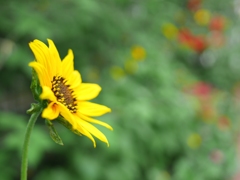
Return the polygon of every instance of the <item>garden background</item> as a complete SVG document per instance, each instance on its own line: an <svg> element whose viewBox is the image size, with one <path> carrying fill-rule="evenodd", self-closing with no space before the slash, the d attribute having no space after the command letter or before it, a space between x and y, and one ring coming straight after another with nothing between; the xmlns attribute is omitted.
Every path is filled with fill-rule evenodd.
<svg viewBox="0 0 240 180"><path fill-rule="evenodd" d="M112 132L104 128L98 127L107 137L110 144L109 148L103 143L97 140L97 148L93 147L92 143L88 138L76 135L61 125L54 123L57 130L63 141L64 146L60 146L52 141L43 119L39 119L33 130L30 143L29 158L29 180L55 179L60 180L167 180L223 180L240 179L237 175L240 169L238 153L240 118L240 0L222 0L71 0L5 1L1 0L0 11L0 178L6 180L16 180L20 178L21 151L27 122L29 117L26 112L33 100L29 87L31 82L31 69L27 64L35 58L27 44L37 38L46 43L47 37L54 41L62 58L66 55L69 48L73 49L75 61L75 68L80 71L84 82L98 83L102 87L102 91L99 96L94 102L112 107L112 113L99 118L103 121L108 123L114 128Z"/></svg>

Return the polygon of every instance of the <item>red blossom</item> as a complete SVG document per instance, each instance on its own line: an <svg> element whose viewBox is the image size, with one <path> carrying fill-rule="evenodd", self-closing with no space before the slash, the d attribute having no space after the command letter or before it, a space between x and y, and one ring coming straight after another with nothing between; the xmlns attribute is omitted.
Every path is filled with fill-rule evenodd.
<svg viewBox="0 0 240 180"><path fill-rule="evenodd" d="M191 45L192 49L193 49L197 52L201 53L203 51L207 48L207 43L205 37L206 36L195 36L193 37L192 38L192 43Z"/></svg>
<svg viewBox="0 0 240 180"><path fill-rule="evenodd" d="M206 40L205 36L197 35L193 35L191 31L188 29L183 29L181 30L180 31L178 37L179 42L184 45L185 45L199 53L200 53L206 49L208 45L207 41Z"/></svg>
<svg viewBox="0 0 240 180"><path fill-rule="evenodd" d="M231 123L228 117L224 116L221 116L218 121L218 125L219 129L224 130L226 130L230 127Z"/></svg>
<svg viewBox="0 0 240 180"><path fill-rule="evenodd" d="M220 15L216 15L218 16L214 16L210 21L209 28L211 31L223 31L225 27L226 21L224 17Z"/></svg>
<svg viewBox="0 0 240 180"><path fill-rule="evenodd" d="M204 82L199 82L195 84L192 89L192 92L194 95L202 97L203 96L208 96L210 95L212 91L212 87L208 84Z"/></svg>
<svg viewBox="0 0 240 180"><path fill-rule="evenodd" d="M190 43L192 40L193 35L192 34L190 30L186 29L183 29L179 31L178 38L179 42L186 45L190 44Z"/></svg>
<svg viewBox="0 0 240 180"><path fill-rule="evenodd" d="M199 9L201 4L202 0L189 0L187 4L188 9L192 11L195 11Z"/></svg>
<svg viewBox="0 0 240 180"><path fill-rule="evenodd" d="M209 123L214 121L216 117L216 113L217 113L215 108L212 104L212 102L206 101L202 101L200 109L200 116L203 121L208 122L209 122ZM210 104L207 104L208 103Z"/></svg>
<svg viewBox="0 0 240 180"><path fill-rule="evenodd" d="M201 81L197 82L193 84L185 89L186 91L186 92L198 97L202 97L211 96L213 91L213 89L211 85L205 82Z"/></svg>
<svg viewBox="0 0 240 180"><path fill-rule="evenodd" d="M218 31L213 31L209 34L208 41L211 46L218 47L220 47L224 45L226 40L224 34L222 32Z"/></svg>
<svg viewBox="0 0 240 180"><path fill-rule="evenodd" d="M224 159L224 155L222 151L220 150L215 150L210 154L210 158L212 161L213 162L216 164L220 164Z"/></svg>

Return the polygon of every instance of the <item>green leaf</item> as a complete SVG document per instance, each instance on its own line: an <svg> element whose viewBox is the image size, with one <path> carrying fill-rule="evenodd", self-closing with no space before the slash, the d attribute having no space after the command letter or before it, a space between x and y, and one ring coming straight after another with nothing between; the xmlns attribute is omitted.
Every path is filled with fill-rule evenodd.
<svg viewBox="0 0 240 180"><path fill-rule="evenodd" d="M63 145L63 143L55 128L54 127L52 122L46 119L45 122L49 129L50 136L54 142L60 145Z"/></svg>

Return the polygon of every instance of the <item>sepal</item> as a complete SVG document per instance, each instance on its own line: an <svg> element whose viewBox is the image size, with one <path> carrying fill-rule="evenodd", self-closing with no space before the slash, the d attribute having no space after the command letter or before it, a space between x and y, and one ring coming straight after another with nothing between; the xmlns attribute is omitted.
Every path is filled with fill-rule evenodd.
<svg viewBox="0 0 240 180"><path fill-rule="evenodd" d="M57 132L55 128L54 127L53 123L50 121L46 119L45 118L45 123L47 126L48 127L50 136L54 142L60 145L64 145L61 138L60 137Z"/></svg>
<svg viewBox="0 0 240 180"><path fill-rule="evenodd" d="M31 114L30 115L38 111L39 111L40 107L40 105L35 103L32 103L30 109L27 110L27 114Z"/></svg>

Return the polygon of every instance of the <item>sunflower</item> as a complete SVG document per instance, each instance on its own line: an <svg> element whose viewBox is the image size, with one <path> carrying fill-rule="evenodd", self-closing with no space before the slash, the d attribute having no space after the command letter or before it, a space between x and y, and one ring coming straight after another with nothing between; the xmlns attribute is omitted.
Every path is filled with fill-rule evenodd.
<svg viewBox="0 0 240 180"><path fill-rule="evenodd" d="M42 92L39 99L47 100L48 104L46 108L42 111L42 117L49 120L53 120L60 116L64 118L68 122L69 122L74 130L79 132L92 140L94 147L96 147L96 143L93 137L94 136L104 142L109 146L108 141L104 134L91 124L93 123L98 124L112 130L112 126L91 117L100 116L106 113L111 112L111 109L105 106L93 103L88 101L94 98L98 95L101 90L100 86L96 84L82 82L80 73L76 70L74 70L73 54L72 49L68 50L68 53L62 61L57 50L52 40L48 39L49 47L39 40L35 40L29 43L29 45L35 57L35 61L29 63L29 66L33 68L37 73L41 88L42 88Z"/></svg>

